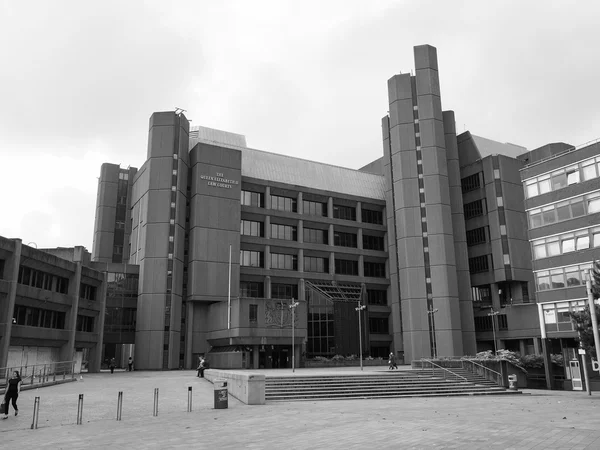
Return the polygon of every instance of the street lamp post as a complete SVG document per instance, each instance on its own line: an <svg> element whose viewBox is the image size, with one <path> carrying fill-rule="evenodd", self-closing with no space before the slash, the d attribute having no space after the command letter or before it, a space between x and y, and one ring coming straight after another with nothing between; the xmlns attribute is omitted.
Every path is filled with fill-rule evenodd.
<svg viewBox="0 0 600 450"><path fill-rule="evenodd" d="M496 316L500 313L499 311L495 311L492 306L491 311L491 312L487 315L492 317L492 329L493 333L494 349L494 354L497 354L497 346L496 333L495 324Z"/></svg>
<svg viewBox="0 0 600 450"><path fill-rule="evenodd" d="M299 302L294 302L292 298L292 303L288 306L291 310L292 314L292 369L295 374L295 341L294 343L295 337L295 309L299 304Z"/></svg>
<svg viewBox="0 0 600 450"><path fill-rule="evenodd" d="M366 305L361 305L360 301L359 300L358 305L355 309L358 313L359 331L359 352L360 366L361 372L363 369L362 346L362 334L361 317L361 313L365 308L366 310Z"/></svg>
<svg viewBox="0 0 600 450"><path fill-rule="evenodd" d="M432 357L437 360L437 343L435 325L434 314L438 312L438 308L430 308L432 309L428 309L428 314L431 326L432 332L432 347L433 353Z"/></svg>

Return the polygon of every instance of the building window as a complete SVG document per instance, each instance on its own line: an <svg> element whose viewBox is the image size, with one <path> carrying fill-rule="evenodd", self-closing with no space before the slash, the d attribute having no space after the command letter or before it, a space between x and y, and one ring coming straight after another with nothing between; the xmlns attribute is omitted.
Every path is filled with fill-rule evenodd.
<svg viewBox="0 0 600 450"><path fill-rule="evenodd" d="M367 289L367 303L371 305L375 305L386 306L387 304L387 291L383 290Z"/></svg>
<svg viewBox="0 0 600 450"><path fill-rule="evenodd" d="M271 298L283 300L287 300L298 299L298 284L289 284L273 283L271 286Z"/></svg>
<svg viewBox="0 0 600 450"><path fill-rule="evenodd" d="M371 262L364 262L364 277L370 277L385 278L386 276L385 263Z"/></svg>
<svg viewBox="0 0 600 450"><path fill-rule="evenodd" d="M307 215L320 216L327 216L327 205L326 203L310 201L308 200L303 200L303 214Z"/></svg>
<svg viewBox="0 0 600 450"><path fill-rule="evenodd" d="M335 354L335 345L334 306L330 304L324 299L319 296L311 296L311 291L307 289L307 299L310 305L309 310L307 323L308 327L307 334L307 355L311 356L324 355L331 355Z"/></svg>
<svg viewBox="0 0 600 450"><path fill-rule="evenodd" d="M369 317L369 332L372 334L389 334L389 320L386 318L377 318Z"/></svg>
<svg viewBox="0 0 600 450"><path fill-rule="evenodd" d="M476 332L481 332L492 331L496 327L497 330L508 330L507 316L504 314L500 314L496 316L497 324L493 325L494 316L476 316L474 319Z"/></svg>
<svg viewBox="0 0 600 450"><path fill-rule="evenodd" d="M271 195L271 209L275 210L293 212L297 212L297 199L288 197L273 195Z"/></svg>
<svg viewBox="0 0 600 450"><path fill-rule="evenodd" d="M254 304L250 304L249 307L249 322L252 324L256 324L258 321L258 305Z"/></svg>
<svg viewBox="0 0 600 450"><path fill-rule="evenodd" d="M273 239L289 240L293 241L297 241L297 227L293 226L277 224L271 223L271 233L270 238Z"/></svg>
<svg viewBox="0 0 600 450"><path fill-rule="evenodd" d="M341 232L334 232L334 245L337 246L357 248L357 236L356 234Z"/></svg>
<svg viewBox="0 0 600 450"><path fill-rule="evenodd" d="M461 184L462 192L464 193L475 190L480 188L480 177L479 173L477 173L461 179Z"/></svg>
<svg viewBox="0 0 600 450"><path fill-rule="evenodd" d="M472 287L472 298L475 303L479 303L482 305L492 305L491 289L489 285L484 286Z"/></svg>
<svg viewBox="0 0 600 450"><path fill-rule="evenodd" d="M347 206L333 205L333 217L337 219L347 220L354 221L356 220L356 208Z"/></svg>
<svg viewBox="0 0 600 450"><path fill-rule="evenodd" d="M87 316L81 315L77 315L76 331L85 332L93 332L94 330L94 317Z"/></svg>
<svg viewBox="0 0 600 450"><path fill-rule="evenodd" d="M566 267L540 271L535 272L537 291L575 287L585 285L586 281L585 271L592 268L592 263L587 263L585 264L575 265Z"/></svg>
<svg viewBox="0 0 600 450"><path fill-rule="evenodd" d="M248 206L252 206L257 207L264 208L264 193L241 190L241 205Z"/></svg>
<svg viewBox="0 0 600 450"><path fill-rule="evenodd" d="M598 177L598 166L600 163L600 157L596 157L581 162L568 167L557 170L550 173L544 174L531 179L525 180L525 192L526 198L530 198L553 191L559 190L571 185L576 184L582 181L587 181Z"/></svg>
<svg viewBox="0 0 600 450"><path fill-rule="evenodd" d="M561 235L539 239L532 241L533 259L540 259L565 254L571 252L583 250L590 248L590 243L596 240L596 246L600 246L600 240L594 237L600 232L600 227L596 227L574 232L561 234Z"/></svg>
<svg viewBox="0 0 600 450"><path fill-rule="evenodd" d="M249 236L264 237L264 223L262 222L246 220L241 220L241 235Z"/></svg>
<svg viewBox="0 0 600 450"><path fill-rule="evenodd" d="M469 219L475 217L483 215L484 211L483 201L484 200L481 199L465 204L463 208L464 210L464 215L465 219Z"/></svg>
<svg viewBox="0 0 600 450"><path fill-rule="evenodd" d="M264 282L260 282L240 281L240 297L245 298L264 298Z"/></svg>
<svg viewBox="0 0 600 450"><path fill-rule="evenodd" d="M260 268L264 267L264 253L258 251L240 250L240 265L246 267L260 267Z"/></svg>
<svg viewBox="0 0 600 450"><path fill-rule="evenodd" d="M476 257L469 258L469 269L470 273L477 273L489 271L488 260L488 255L484 255Z"/></svg>
<svg viewBox="0 0 600 450"><path fill-rule="evenodd" d="M375 236L367 235L363 234L363 249L370 250L384 251L384 238L381 236Z"/></svg>
<svg viewBox="0 0 600 450"><path fill-rule="evenodd" d="M113 250L113 254L118 255L122 255L123 251L123 246L121 245L115 245Z"/></svg>
<svg viewBox="0 0 600 450"><path fill-rule="evenodd" d="M295 255L272 253L270 254L271 260L271 269L286 270L297 270L297 256Z"/></svg>
<svg viewBox="0 0 600 450"><path fill-rule="evenodd" d="M378 211L366 209L362 208L361 211L361 218L363 223L368 223L372 224L383 225L383 211Z"/></svg>
<svg viewBox="0 0 600 450"><path fill-rule="evenodd" d="M521 282L522 298L523 303L528 303L530 302L529 293L528 283L526 282Z"/></svg>
<svg viewBox="0 0 600 450"><path fill-rule="evenodd" d="M85 299L92 301L96 301L96 289L98 289L94 286L88 285L90 284L81 283L80 286L80 298Z"/></svg>
<svg viewBox="0 0 600 450"><path fill-rule="evenodd" d="M528 212L528 219L530 228L535 228L559 222L586 215L594 214L600 212L600 192L593 192L582 197L578 197L543 207L533 209Z"/></svg>
<svg viewBox="0 0 600 450"><path fill-rule="evenodd" d="M315 229L307 228L303 228L303 242L306 243L324 244L327 245L328 243L328 230ZM600 241L600 234L599 239Z"/></svg>
<svg viewBox="0 0 600 450"><path fill-rule="evenodd" d="M343 275L354 275L354 276L358 275L358 261L350 260L339 259L335 258L335 273Z"/></svg>
<svg viewBox="0 0 600 450"><path fill-rule="evenodd" d="M67 294L68 292L68 288L69 282L68 278L62 277L56 277L56 285L55 289L57 293Z"/></svg>
<svg viewBox="0 0 600 450"><path fill-rule="evenodd" d="M13 315L14 323L17 325L47 328L60 329L65 329L65 323L66 313L62 312L39 308L30 307L22 305L15 305Z"/></svg>
<svg viewBox="0 0 600 450"><path fill-rule="evenodd" d="M307 272L325 273L329 272L329 262L328 258L314 257L304 256L304 271Z"/></svg>
<svg viewBox="0 0 600 450"><path fill-rule="evenodd" d="M486 227L482 227L471 230L466 231L467 246L472 246L487 242L486 241Z"/></svg>

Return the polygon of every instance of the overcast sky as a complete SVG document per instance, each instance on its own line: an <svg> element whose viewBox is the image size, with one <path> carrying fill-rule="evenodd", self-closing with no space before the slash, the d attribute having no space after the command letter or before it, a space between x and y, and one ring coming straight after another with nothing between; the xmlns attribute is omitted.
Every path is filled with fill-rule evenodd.
<svg viewBox="0 0 600 450"><path fill-rule="evenodd" d="M36 243L38 247L85 245L91 252L97 185L101 162L138 167L145 161L148 121L152 112L185 108L192 123L244 134L250 147L356 168L382 156L380 121L387 112L387 80L395 74L413 69L413 45L430 44L438 48L443 110L454 109L459 133L466 129L480 136L533 148L558 140L575 145L600 137L599 29L600 1L433 1L349 0L136 2L132 1L0 1L0 235Z"/></svg>

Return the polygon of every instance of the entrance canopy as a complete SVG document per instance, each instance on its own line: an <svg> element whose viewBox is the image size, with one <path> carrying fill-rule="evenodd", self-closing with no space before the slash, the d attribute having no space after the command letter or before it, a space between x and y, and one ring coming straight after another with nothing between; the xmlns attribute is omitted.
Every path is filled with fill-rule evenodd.
<svg viewBox="0 0 600 450"><path fill-rule="evenodd" d="M364 288L362 284L342 283L337 283L334 281L306 281L304 285L332 302L358 302L363 300L363 294Z"/></svg>

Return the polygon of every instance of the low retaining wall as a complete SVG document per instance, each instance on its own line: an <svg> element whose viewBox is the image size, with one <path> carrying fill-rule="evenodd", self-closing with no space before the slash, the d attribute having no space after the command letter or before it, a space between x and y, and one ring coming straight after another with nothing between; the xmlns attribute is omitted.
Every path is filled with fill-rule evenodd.
<svg viewBox="0 0 600 450"><path fill-rule="evenodd" d="M243 403L250 405L265 405L265 376L262 374L252 374L227 370L209 369L204 372L204 377L214 384L214 379L223 379L227 380L228 393Z"/></svg>

